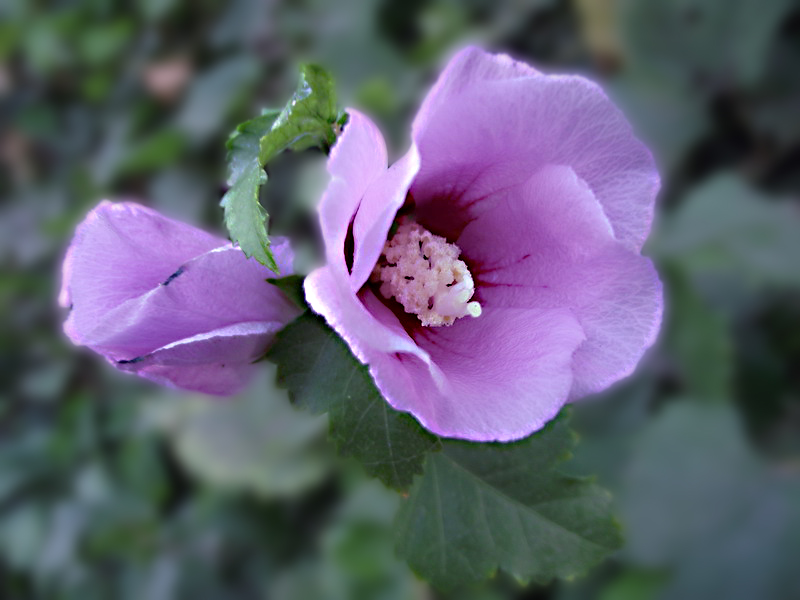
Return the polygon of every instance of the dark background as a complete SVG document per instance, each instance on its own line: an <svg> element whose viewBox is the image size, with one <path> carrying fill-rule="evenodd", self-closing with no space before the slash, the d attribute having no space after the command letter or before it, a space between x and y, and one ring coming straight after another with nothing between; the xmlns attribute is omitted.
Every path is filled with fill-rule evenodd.
<svg viewBox="0 0 800 600"><path fill-rule="evenodd" d="M357 465L335 461L324 441L325 421L292 410L284 394L272 388L269 365L252 391L236 401L216 403L172 393L115 372L95 356L67 344L56 304L60 262L74 226L101 198L133 197L181 220L220 230L227 133L263 106L281 106L294 89L298 63L315 59L334 72L343 105L360 107L376 118L401 152L416 105L451 52L468 42L507 52L547 72L582 73L603 83L657 157L664 183L649 246L666 286L667 310L659 341L630 380L572 410L581 441L568 471L595 474L615 495L627 542L617 555L583 578L526 589L500 575L484 588L455 596L476 599L527 598L630 600L657 598L792 599L800 598L800 195L800 6L791 0L465 0L336 0L276 1L144 0L140 2L4 0L0 6L0 309L4 318L0 338L0 597L16 599L387 599L439 597L393 558L390 524L397 497L364 478ZM277 160L266 192L282 227L313 207L324 179L323 156Z"/></svg>

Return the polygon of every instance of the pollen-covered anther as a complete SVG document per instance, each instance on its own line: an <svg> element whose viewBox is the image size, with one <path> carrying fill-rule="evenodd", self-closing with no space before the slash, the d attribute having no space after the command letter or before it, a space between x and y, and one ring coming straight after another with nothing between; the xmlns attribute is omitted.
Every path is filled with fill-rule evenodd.
<svg viewBox="0 0 800 600"><path fill-rule="evenodd" d="M416 314L424 326L452 325L457 318L468 316L479 317L482 311L481 305L476 301L471 301L474 291L474 281L465 262L459 259L460 249L442 237L434 235L416 223L408 222L400 225L397 231L385 245L381 257L372 274L371 281L380 282L380 293L386 298L394 298L402 305L406 312Z"/></svg>

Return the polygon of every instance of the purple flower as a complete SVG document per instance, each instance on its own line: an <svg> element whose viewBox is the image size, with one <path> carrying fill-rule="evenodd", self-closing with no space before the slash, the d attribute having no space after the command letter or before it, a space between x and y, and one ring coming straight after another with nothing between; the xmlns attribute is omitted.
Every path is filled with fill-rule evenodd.
<svg viewBox="0 0 800 600"><path fill-rule="evenodd" d="M217 395L230 395L242 389L255 361L262 356L273 335L300 312L276 287L264 281L275 275L224 240L133 203L112 203L103 201L79 225L64 262L60 305L72 308L63 329L74 344L86 346L105 357L118 369L139 375L165 385ZM292 271L292 253L287 241L276 240L272 248L283 275Z"/></svg>
<svg viewBox="0 0 800 600"><path fill-rule="evenodd" d="M518 439L540 429L566 403L597 391L630 374L657 334L662 314L662 288L651 262L639 254L650 227L659 180L652 157L598 86L578 76L546 76L508 57L468 47L452 60L422 105L412 127L412 148L387 170L387 153L381 134L366 117L354 110L327 163L331 180L319 207L327 264L310 275L305 284L307 300L347 342L357 357L368 366L378 387L393 408L412 413L426 428L441 435L481 441Z"/></svg>

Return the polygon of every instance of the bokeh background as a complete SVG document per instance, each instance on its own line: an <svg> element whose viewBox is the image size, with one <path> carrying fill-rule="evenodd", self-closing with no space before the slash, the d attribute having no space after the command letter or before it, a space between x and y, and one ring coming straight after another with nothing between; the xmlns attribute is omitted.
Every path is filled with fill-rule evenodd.
<svg viewBox="0 0 800 600"><path fill-rule="evenodd" d="M236 401L216 403L167 391L122 375L65 340L56 303L60 262L75 223L102 197L135 197L176 218L220 231L219 200L225 188L225 139L234 126L266 106L282 106L294 88L299 61L316 60L333 71L343 103L370 112L401 151L414 108L451 51L469 42L508 52L548 72L582 73L601 82L655 153L664 182L648 252L657 262L667 290L667 315L658 343L628 381L572 410L581 441L567 471L593 474L614 493L628 542L618 554L583 578L527 589L501 575L482 588L456 595L477 600L513 598L630 600L663 598L788 600L800 598L800 159L800 6L793 0L272 0L60 0L4 0L0 5L0 314L0 597L14 599L440 599L393 557L390 524L397 497L363 477L357 465L336 461L325 441L325 421L291 409L285 394L272 389L269 365L252 390ZM322 182L321 154L277 160L266 192L278 227L293 227L313 206Z"/></svg>

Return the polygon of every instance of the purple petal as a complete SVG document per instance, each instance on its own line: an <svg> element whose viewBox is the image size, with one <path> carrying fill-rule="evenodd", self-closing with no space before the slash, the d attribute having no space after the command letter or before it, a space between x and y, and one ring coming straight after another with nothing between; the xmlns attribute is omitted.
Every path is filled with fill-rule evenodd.
<svg viewBox="0 0 800 600"><path fill-rule="evenodd" d="M410 151L370 185L362 200L354 221L354 260L351 275L351 288L356 291L364 285L381 253L387 238L389 230L398 210L404 203L409 187L419 168L419 158L416 148L412 147Z"/></svg>
<svg viewBox="0 0 800 600"><path fill-rule="evenodd" d="M365 363L374 352L406 352L415 354L427 362L427 356L399 326L391 328L380 322L363 305L351 280L345 261L345 237L359 207L364 201L364 214L353 223L354 231L358 226L358 252L355 266L359 278L367 278L384 244L386 232L380 237L380 232L385 225L387 233L398 204L405 198L408 181L416 170L417 157L412 150L398 168L387 170L387 157L385 144L379 131L369 119L357 111L348 108L349 120L333 149L327 166L331 179L319 205L320 224L326 248L327 265L311 273L304 281L306 299L313 310L324 317L330 326L342 336L358 359ZM381 200L392 204L388 209L381 208Z"/></svg>
<svg viewBox="0 0 800 600"><path fill-rule="evenodd" d="M72 306L64 330L74 343L92 348L120 368L177 387L217 394L232 394L243 386L251 362L262 355L277 329L300 313L277 287L264 281L275 274L223 240L130 202L117 205L103 201L79 226L64 265L61 301ZM288 241L276 239L272 247L281 271L291 274L293 257Z"/></svg>
<svg viewBox="0 0 800 600"><path fill-rule="evenodd" d="M328 169L331 179L319 205L320 222L328 263L341 270L347 269L344 257L344 244L350 224L361 201L369 186L377 179L386 172L388 158L385 144L382 136L377 128L367 117L353 109L347 109L349 118L343 132L332 149L328 163Z"/></svg>
<svg viewBox="0 0 800 600"><path fill-rule="evenodd" d="M93 325L78 332L68 330L74 341L88 346L117 360L129 360L147 354L173 342L241 323L286 323L300 312L278 289L264 281L273 273L256 261L248 260L238 248L228 245L203 254L181 265L178 276L168 282L123 303L99 317ZM275 255L282 254L287 244L273 244Z"/></svg>
<svg viewBox="0 0 800 600"><path fill-rule="evenodd" d="M386 319L381 319L365 307L362 301L350 287L348 278L336 269L326 266L315 271L306 278L304 284L306 299L313 310L324 317L328 323L348 344L355 355L361 362L368 363L375 352L384 353L404 352L416 355L425 363L430 362L427 353L416 345L400 325L396 318L385 308L390 317ZM364 294L376 303L381 304L370 291L365 290Z"/></svg>
<svg viewBox="0 0 800 600"><path fill-rule="evenodd" d="M525 63L517 61L504 54L491 55L476 47L466 47L453 56L431 90L426 96L414 122L414 132L422 129L427 125L427 121L440 110L446 110L450 102L464 92L476 85L480 85L487 82L540 75L538 71Z"/></svg>
<svg viewBox="0 0 800 600"><path fill-rule="evenodd" d="M570 394L571 400L581 399L588 394L600 391L632 373L644 353L656 340L662 319L663 305L663 293L658 274L650 260L617 245L608 247L592 261L588 261L573 275L576 279L583 278L584 283L576 286L573 281L572 294L580 298L574 309L587 335L588 341L575 352L573 367L575 381ZM565 293L571 293L565 285Z"/></svg>
<svg viewBox="0 0 800 600"><path fill-rule="evenodd" d="M169 344L135 360L115 363L118 369L134 373L163 385L215 395L229 395L237 393L244 388L256 366L252 363L263 355L266 344L282 325L277 323L242 323L201 334Z"/></svg>
<svg viewBox="0 0 800 600"><path fill-rule="evenodd" d="M136 297L163 282L184 262L212 249L225 245L226 241L188 225L175 221L139 204L102 201L78 226L64 262L59 303L65 307L73 305L82 307L70 317L74 328L82 329L84 325L89 326L101 315L128 299Z"/></svg>
<svg viewBox="0 0 800 600"><path fill-rule="evenodd" d="M546 165L568 165L591 187L611 222L616 238L632 249L640 249L649 231L659 182L653 159L649 152L634 136L629 124L596 84L577 76L548 76L531 72L526 75L518 63L511 63L508 58L471 50L457 56L442 76L414 122L413 137L421 155L421 169L411 189L419 211L425 221L435 221L443 213L457 213L500 190L523 183L534 173Z"/></svg>
<svg viewBox="0 0 800 600"><path fill-rule="evenodd" d="M566 167L549 167L538 173L519 189L499 194L464 230L457 242L475 270L478 299L487 306L532 307L541 309L570 308L577 317L588 338L575 353L573 369L575 378L571 395L573 399L603 389L632 371L646 349L653 343L661 321L663 290L650 260L626 248L612 237L605 215L591 190Z"/></svg>
<svg viewBox="0 0 800 600"><path fill-rule="evenodd" d="M414 355L404 354L371 356L370 369L379 388L392 406L399 410L410 412L429 430L439 435L479 441L510 441L524 437L537 430L554 417L566 401L572 382L572 355L584 338L583 330L569 310L531 310L487 308L480 318L460 320L450 327L423 329L415 336L418 343L430 356L435 371Z"/></svg>
<svg viewBox="0 0 800 600"><path fill-rule="evenodd" d="M563 166L546 166L521 185L496 192L470 211L471 219L456 242L470 262L477 269L480 280L495 284L496 277L491 276L499 270L517 265L538 271L558 268L582 257L593 254L600 248L614 241L613 231L601 205L584 181L578 178L571 168Z"/></svg>

